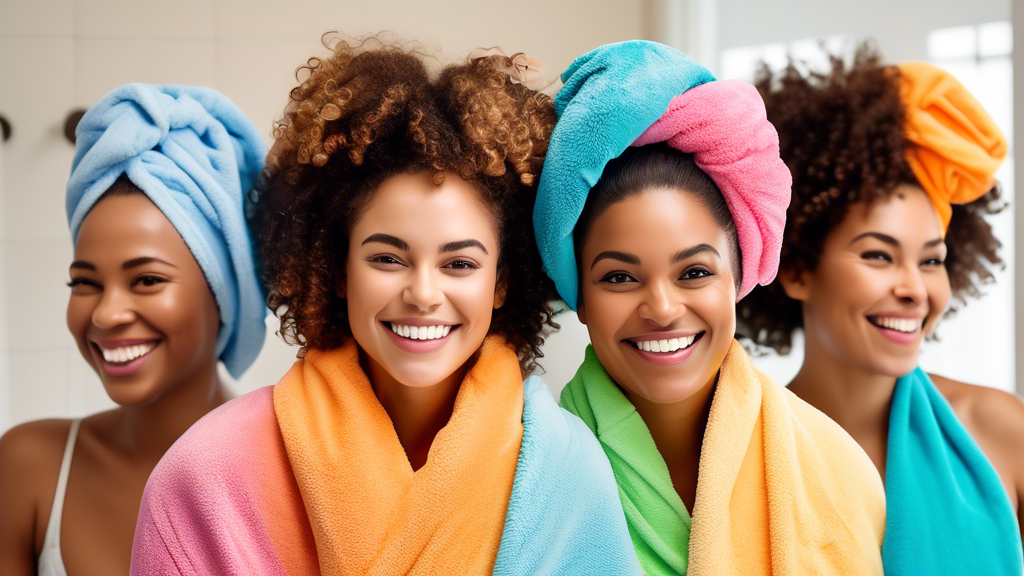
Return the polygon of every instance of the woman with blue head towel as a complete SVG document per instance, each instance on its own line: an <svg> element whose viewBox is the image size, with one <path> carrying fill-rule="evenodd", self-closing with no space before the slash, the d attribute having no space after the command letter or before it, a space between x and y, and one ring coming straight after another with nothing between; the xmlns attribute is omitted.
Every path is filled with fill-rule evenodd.
<svg viewBox="0 0 1024 576"><path fill-rule="evenodd" d="M110 92L86 113L77 127L76 153L65 199L74 248L66 322L84 358L97 373L108 395L120 407L81 419L33 421L10 430L0 441L0 574L127 574L139 507L146 480L163 453L195 422L230 396L217 374L220 361L232 376L239 377L255 360L264 342L266 313L242 206L263 164L265 149L259 133L237 107L222 95L208 88L130 84Z"/></svg>
<svg viewBox="0 0 1024 576"><path fill-rule="evenodd" d="M560 294L587 327L592 341L580 370L562 391L562 406L582 418L600 441L612 465L634 546L646 574L882 574L880 551L885 515L883 489L865 453L838 425L757 370L734 338L736 301L775 276L791 178L778 153L778 141L755 88L739 81L719 81L682 53L656 43L635 41L605 46L579 57L563 75L565 85L554 100L559 120L552 135L533 217L546 272L553 278Z"/></svg>
<svg viewBox="0 0 1024 576"><path fill-rule="evenodd" d="M804 333L804 361L789 389L843 426L865 448L885 482L888 510L883 556L886 574L1022 574L1020 523L1024 493L1024 404L1010 394L927 374L917 365L921 345L945 315L951 296L962 302L977 296L1001 263L998 241L985 217L1003 208L993 175L1007 153L1007 141L979 102L951 74L923 62L884 66L876 52L865 46L851 65L833 57L831 70L811 75L792 67L759 80L770 120L779 128L782 154L794 177L794 193L784 237L780 278L739 304L739 332L759 344L788 354L796 330Z"/></svg>

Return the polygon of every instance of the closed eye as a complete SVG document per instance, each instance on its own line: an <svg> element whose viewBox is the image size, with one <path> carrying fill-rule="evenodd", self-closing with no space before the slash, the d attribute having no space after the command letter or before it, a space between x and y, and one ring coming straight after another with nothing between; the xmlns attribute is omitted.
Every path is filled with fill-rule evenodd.
<svg viewBox="0 0 1024 576"><path fill-rule="evenodd" d="M376 264L387 266L388 268L392 268L396 266L400 266L405 265L398 258L390 254L377 254L367 258L367 261Z"/></svg>
<svg viewBox="0 0 1024 576"><path fill-rule="evenodd" d="M90 280L82 278L76 278L78 279L73 279L67 283L67 286L74 288L77 286L82 286L99 287L98 284Z"/></svg>

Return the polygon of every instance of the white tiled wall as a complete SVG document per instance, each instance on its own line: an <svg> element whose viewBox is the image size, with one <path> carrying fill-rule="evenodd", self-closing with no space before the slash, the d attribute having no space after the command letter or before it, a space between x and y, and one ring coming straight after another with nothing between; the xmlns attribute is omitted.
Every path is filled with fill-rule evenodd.
<svg viewBox="0 0 1024 576"><path fill-rule="evenodd" d="M309 57L326 53L319 42L321 34L333 28L354 36L388 29L403 38L417 40L452 57L463 56L476 47L502 46L509 53L521 50L545 60L547 74L553 78L576 56L600 44L643 36L642 2L593 0L586 3L537 0L499 3L464 0L371 2L349 0L288 2L264 0L178 0L165 2L104 0L4 0L0 2L0 112L12 123L13 135L0 154L0 432L17 423L42 417L82 415L112 406L95 376L80 356L64 324L67 272L72 252L64 211L64 189L74 149L62 136L63 121L74 107L86 108L117 85L130 82L201 84L215 87L236 102L268 138L273 120L281 113L297 67ZM258 361L234 388L239 393L276 382L292 363L295 351L271 336ZM583 357L579 326L551 342ZM551 382L565 383L577 362L575 358L553 372Z"/></svg>

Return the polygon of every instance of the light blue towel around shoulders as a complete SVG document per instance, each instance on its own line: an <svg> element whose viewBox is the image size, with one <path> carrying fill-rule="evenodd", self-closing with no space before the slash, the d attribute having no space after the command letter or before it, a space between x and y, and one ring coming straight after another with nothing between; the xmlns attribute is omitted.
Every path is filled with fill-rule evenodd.
<svg viewBox="0 0 1024 576"><path fill-rule="evenodd" d="M603 449L582 420L557 406L544 383L538 377L529 377L524 384L523 437L505 524L494 570L495 575L638 575L642 573L629 534L612 470Z"/></svg>
<svg viewBox="0 0 1024 576"><path fill-rule="evenodd" d="M994 468L925 372L919 368L897 381L891 409L886 470L887 522L882 554L885 573L890 576L1021 575L1024 571L1020 531L1006 491Z"/></svg>

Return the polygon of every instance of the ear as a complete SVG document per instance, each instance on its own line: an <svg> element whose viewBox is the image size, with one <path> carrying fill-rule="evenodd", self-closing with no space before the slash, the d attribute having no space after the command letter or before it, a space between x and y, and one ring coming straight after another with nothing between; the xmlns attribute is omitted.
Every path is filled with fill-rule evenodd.
<svg viewBox="0 0 1024 576"><path fill-rule="evenodd" d="M507 281L503 279L498 281L495 288L494 303L493 309L497 310L503 306L507 293Z"/></svg>
<svg viewBox="0 0 1024 576"><path fill-rule="evenodd" d="M581 324L586 325L587 321L586 315L585 306L581 298L578 297L577 308L576 313L577 317Z"/></svg>
<svg viewBox="0 0 1024 576"><path fill-rule="evenodd" d="M778 279L786 294L789 298L799 301L804 301L808 300L810 295L809 282L810 273L802 270L779 269Z"/></svg>

